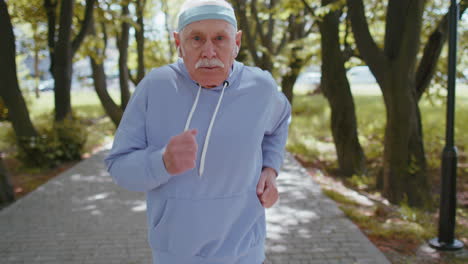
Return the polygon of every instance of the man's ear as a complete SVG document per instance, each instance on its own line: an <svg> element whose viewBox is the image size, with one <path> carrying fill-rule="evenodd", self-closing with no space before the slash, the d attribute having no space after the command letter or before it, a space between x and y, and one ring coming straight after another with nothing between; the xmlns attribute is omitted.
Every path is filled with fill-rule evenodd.
<svg viewBox="0 0 468 264"><path fill-rule="evenodd" d="M183 55L181 51L180 44L180 34L177 32L173 32L173 35L175 42L176 47L178 54L179 57L182 57Z"/></svg>
<svg viewBox="0 0 468 264"><path fill-rule="evenodd" d="M242 35L242 31L240 29L236 34L235 39L236 45L238 48L238 50L240 50L241 44Z"/></svg>
<svg viewBox="0 0 468 264"><path fill-rule="evenodd" d="M179 46L180 44L180 35L179 33L174 31L173 34L173 35L175 42L176 46Z"/></svg>

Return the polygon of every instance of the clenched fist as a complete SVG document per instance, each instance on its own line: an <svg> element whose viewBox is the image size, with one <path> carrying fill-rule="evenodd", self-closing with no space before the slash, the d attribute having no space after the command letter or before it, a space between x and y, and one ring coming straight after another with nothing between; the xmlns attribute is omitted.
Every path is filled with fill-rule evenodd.
<svg viewBox="0 0 468 264"><path fill-rule="evenodd" d="M188 170L192 169L196 167L196 156L198 148L195 137L197 133L197 129L191 129L193 130L188 130L176 136L171 137L169 141L163 154L163 159L165 167L169 174L173 175L180 174Z"/></svg>

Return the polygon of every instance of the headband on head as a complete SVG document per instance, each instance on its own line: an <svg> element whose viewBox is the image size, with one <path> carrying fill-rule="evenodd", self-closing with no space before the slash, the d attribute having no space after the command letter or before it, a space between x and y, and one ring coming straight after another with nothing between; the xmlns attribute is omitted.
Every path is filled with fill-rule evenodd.
<svg viewBox="0 0 468 264"><path fill-rule="evenodd" d="M233 25L237 32L237 21L233 10L229 8L223 6L217 5L202 5L196 7L190 8L181 13L179 16L177 32L181 32L182 29L189 24L197 21L209 19L217 19L224 20L228 22Z"/></svg>

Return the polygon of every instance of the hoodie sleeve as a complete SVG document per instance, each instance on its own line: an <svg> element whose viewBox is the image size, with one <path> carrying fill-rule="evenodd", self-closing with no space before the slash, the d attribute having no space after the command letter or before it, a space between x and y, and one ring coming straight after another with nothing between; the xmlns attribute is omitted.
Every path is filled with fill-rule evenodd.
<svg viewBox="0 0 468 264"><path fill-rule="evenodd" d="M148 95L148 90L151 86L151 80L148 75L137 86L134 93L127 106L115 135L115 137L112 148L109 154L105 159L107 170L118 185L128 190L144 192L155 188L167 182L171 176L166 169L162 159L164 148L158 149L152 146L148 146L146 131L146 122Z"/></svg>
<svg viewBox="0 0 468 264"><path fill-rule="evenodd" d="M269 104L268 118L268 122L262 143L263 167L269 167L274 169L278 175L283 161L286 142L288 135L288 129L290 121L291 111L291 105L283 93L275 90Z"/></svg>

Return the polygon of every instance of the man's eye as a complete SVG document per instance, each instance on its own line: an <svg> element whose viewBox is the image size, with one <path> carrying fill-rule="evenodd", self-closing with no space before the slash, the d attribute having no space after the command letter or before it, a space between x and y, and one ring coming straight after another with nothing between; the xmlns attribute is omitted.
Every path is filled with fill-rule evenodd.
<svg viewBox="0 0 468 264"><path fill-rule="evenodd" d="M197 41L201 40L202 39L198 36L194 36L193 39Z"/></svg>
<svg viewBox="0 0 468 264"><path fill-rule="evenodd" d="M224 39L224 37L222 36L217 36L216 39L217 40L219 41Z"/></svg>

